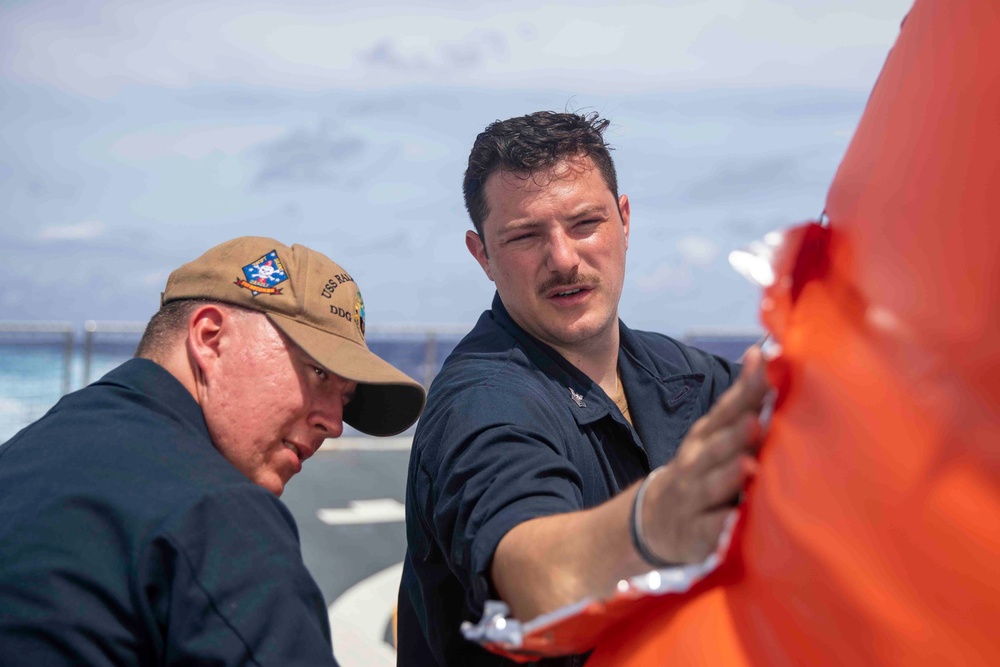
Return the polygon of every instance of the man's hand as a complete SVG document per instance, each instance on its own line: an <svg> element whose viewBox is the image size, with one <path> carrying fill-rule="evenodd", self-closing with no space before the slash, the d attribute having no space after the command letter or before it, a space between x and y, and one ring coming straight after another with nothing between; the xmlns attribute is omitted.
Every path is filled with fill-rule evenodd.
<svg viewBox="0 0 1000 667"><path fill-rule="evenodd" d="M733 500L756 469L755 453L760 434L758 414L768 388L759 349L747 353L742 374L705 416L697 421L686 436L675 459L650 481L645 492L641 515L646 546L655 556L672 563L698 562L714 551ZM509 604L515 617L525 621L589 596L598 597L608 595L620 579L650 570L650 565L633 549L629 526L638 483L610 500L590 509L531 519L512 528L499 542L491 568L491 578L501 598Z"/></svg>
<svg viewBox="0 0 1000 667"><path fill-rule="evenodd" d="M688 432L676 456L648 486L643 500L641 528L648 548L653 554L667 562L678 563L699 562L714 551L733 501L756 470L757 463L754 457L761 435L759 413L768 389L761 352L755 348L747 353L741 375L705 416L699 419Z"/></svg>

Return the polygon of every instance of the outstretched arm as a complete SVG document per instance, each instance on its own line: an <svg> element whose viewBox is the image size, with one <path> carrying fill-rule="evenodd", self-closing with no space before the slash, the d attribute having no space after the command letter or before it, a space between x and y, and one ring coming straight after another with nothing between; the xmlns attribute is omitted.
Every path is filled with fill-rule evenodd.
<svg viewBox="0 0 1000 667"><path fill-rule="evenodd" d="M678 450L677 456L650 481L642 499L642 531L649 551L663 561L681 564L701 561L715 549L733 500L756 470L755 452L760 436L758 415L768 388L759 349L747 353L741 375L704 417L693 425ZM517 618L527 620L590 596L607 596L619 580L652 569L634 548L630 530L632 507L639 483L593 509L532 519L514 527L499 541L490 570L494 586Z"/></svg>

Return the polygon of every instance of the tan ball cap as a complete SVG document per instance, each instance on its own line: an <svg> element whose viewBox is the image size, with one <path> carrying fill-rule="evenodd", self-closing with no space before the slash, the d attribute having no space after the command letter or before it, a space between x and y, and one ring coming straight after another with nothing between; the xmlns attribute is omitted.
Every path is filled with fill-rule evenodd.
<svg viewBox="0 0 1000 667"><path fill-rule="evenodd" d="M358 383L355 396L345 408L344 421L363 433L379 436L395 435L405 430L416 421L424 405L425 393L421 385L370 351L365 342L365 306L358 287L348 272L323 254L300 245L286 246L273 239L261 237L240 237L217 246L171 273L161 299L162 304L185 299L203 299L232 304L265 313L272 323L326 370Z"/></svg>

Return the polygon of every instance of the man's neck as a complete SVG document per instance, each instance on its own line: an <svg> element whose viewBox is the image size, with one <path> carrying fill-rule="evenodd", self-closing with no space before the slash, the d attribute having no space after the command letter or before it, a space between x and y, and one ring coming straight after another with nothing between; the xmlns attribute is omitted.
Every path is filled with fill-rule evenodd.
<svg viewBox="0 0 1000 667"><path fill-rule="evenodd" d="M602 336L570 346L549 344L565 359L601 387L610 396L615 395L618 387L618 380L617 369L619 346L619 332L618 327L614 326L607 336Z"/></svg>
<svg viewBox="0 0 1000 667"><path fill-rule="evenodd" d="M140 356L156 363L173 375L191 394L195 401L200 403L195 376L197 365L188 353L186 345L178 343L170 346L166 349L155 353L144 354Z"/></svg>

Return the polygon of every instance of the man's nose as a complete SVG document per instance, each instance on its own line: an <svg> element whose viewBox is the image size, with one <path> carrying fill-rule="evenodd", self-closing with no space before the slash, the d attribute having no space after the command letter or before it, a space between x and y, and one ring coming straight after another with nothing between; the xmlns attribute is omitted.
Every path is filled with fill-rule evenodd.
<svg viewBox="0 0 1000 667"><path fill-rule="evenodd" d="M553 273L570 273L579 266L579 257L574 240L564 230L560 228L553 232L549 240L548 249L547 266Z"/></svg>
<svg viewBox="0 0 1000 667"><path fill-rule="evenodd" d="M329 438L335 438L340 437L343 431L343 405L340 397L332 398L328 396L315 398L308 418L309 426L317 430Z"/></svg>

